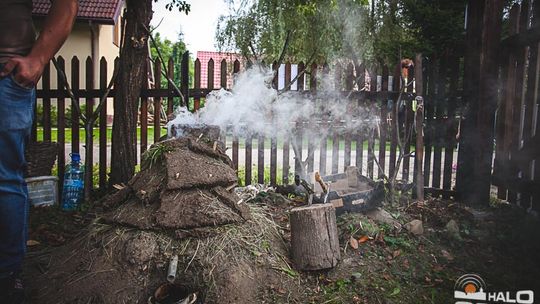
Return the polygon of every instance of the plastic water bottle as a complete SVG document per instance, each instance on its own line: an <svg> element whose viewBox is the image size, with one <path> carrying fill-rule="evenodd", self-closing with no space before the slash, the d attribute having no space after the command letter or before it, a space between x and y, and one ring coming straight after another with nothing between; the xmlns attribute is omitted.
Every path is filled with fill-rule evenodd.
<svg viewBox="0 0 540 304"><path fill-rule="evenodd" d="M82 201L84 192L84 169L81 164L80 154L76 153L71 153L71 163L67 165L65 171L63 188L62 201L62 209L68 211L76 210L80 205Z"/></svg>

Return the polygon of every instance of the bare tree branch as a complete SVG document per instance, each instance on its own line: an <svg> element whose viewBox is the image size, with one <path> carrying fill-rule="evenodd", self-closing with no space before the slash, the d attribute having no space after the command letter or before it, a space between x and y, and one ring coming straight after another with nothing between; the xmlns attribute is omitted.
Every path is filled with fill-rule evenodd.
<svg viewBox="0 0 540 304"><path fill-rule="evenodd" d="M278 93L278 95L282 94L284 91L288 91L292 85L294 83L303 75L306 73L308 67L310 66L314 59L316 54L317 50L315 50L310 57L307 62L306 62L304 67L301 72L297 74L293 80L292 80L283 88L281 92Z"/></svg>
<svg viewBox="0 0 540 304"><path fill-rule="evenodd" d="M52 60L53 64L62 80L62 84L63 84L67 92L75 107L75 111L76 113L80 118L83 122L85 125L87 121L87 117L83 114L80 108L80 104L78 99L75 96L67 79L65 72L58 64L57 60L53 56Z"/></svg>
<svg viewBox="0 0 540 304"><path fill-rule="evenodd" d="M180 90L176 85L172 79L168 76L168 69L166 65L165 61L161 54L160 50L153 36L151 31L143 24L142 25L148 34L149 37L157 52L157 54L161 62L162 66L161 74L165 77L168 82L173 88L180 97L182 100L182 104L186 106L187 108L187 101L185 97ZM151 57L149 53L149 57L150 61L154 63L155 62Z"/></svg>
<svg viewBox="0 0 540 304"><path fill-rule="evenodd" d="M288 32L287 30L286 38L280 55L278 59L277 64L279 66L281 65L283 61L287 50L289 45L292 32L289 30Z"/></svg>

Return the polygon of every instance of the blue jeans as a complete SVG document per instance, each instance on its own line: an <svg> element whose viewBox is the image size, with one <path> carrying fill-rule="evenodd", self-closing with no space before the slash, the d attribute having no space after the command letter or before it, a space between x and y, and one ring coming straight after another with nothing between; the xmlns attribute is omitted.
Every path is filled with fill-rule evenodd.
<svg viewBox="0 0 540 304"><path fill-rule="evenodd" d="M26 245L28 225L28 195L24 175L24 169L26 164L24 154L26 144L30 136L34 111L35 90L22 87L16 83L11 75L0 79L0 278L21 270L23 258L26 250Z"/></svg>

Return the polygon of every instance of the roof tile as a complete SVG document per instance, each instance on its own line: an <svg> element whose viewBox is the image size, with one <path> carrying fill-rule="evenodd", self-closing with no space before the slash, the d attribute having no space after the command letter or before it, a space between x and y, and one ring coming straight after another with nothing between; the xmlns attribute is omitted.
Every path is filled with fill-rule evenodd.
<svg viewBox="0 0 540 304"><path fill-rule="evenodd" d="M87 20L91 20L102 23L114 23L124 0L79 0L79 9L77 17L78 19ZM50 0L33 0L33 15L39 16L43 16L47 14L51 6Z"/></svg>

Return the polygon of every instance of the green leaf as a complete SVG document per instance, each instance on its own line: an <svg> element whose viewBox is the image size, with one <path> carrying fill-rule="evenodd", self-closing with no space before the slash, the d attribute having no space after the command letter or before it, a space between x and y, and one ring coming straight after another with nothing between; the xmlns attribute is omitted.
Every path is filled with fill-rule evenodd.
<svg viewBox="0 0 540 304"><path fill-rule="evenodd" d="M400 289L399 287L395 287L392 292L392 293L388 296L393 297L399 294L401 290Z"/></svg>

